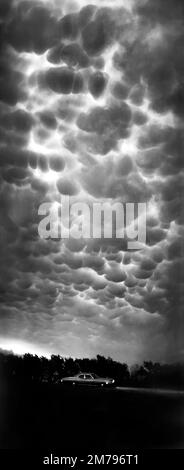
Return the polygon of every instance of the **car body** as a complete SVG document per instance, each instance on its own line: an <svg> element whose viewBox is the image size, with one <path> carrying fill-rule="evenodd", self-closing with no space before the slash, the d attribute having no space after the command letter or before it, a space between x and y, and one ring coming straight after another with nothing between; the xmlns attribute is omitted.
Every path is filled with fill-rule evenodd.
<svg viewBox="0 0 184 470"><path fill-rule="evenodd" d="M87 373L82 372L74 376L62 378L61 383L64 385L69 385L73 386L78 385L88 386L107 387L114 386L115 382L116 381L112 378L107 378L100 377L93 373Z"/></svg>

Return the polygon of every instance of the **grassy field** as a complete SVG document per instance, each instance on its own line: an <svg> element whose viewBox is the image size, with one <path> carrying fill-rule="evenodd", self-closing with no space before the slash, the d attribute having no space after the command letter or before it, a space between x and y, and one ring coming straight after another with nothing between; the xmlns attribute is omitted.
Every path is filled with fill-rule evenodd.
<svg viewBox="0 0 184 470"><path fill-rule="evenodd" d="M125 448L148 449L184 448L184 395L173 393L152 393L145 391L128 390L64 389L59 385L37 384L12 384L1 386L0 391L0 449L61 449L70 452L100 452L104 453L117 452L122 452Z"/></svg>

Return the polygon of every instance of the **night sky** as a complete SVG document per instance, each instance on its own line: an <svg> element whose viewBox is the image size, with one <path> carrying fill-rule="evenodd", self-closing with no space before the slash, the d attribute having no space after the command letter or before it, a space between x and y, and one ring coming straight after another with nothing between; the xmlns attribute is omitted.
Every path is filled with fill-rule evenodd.
<svg viewBox="0 0 184 470"><path fill-rule="evenodd" d="M144 360L165 361L184 360L183 302L184 284L183 256L184 212L183 208L184 174L184 4L183 0L96 0L88 4L87 0L53 0L43 1L0 0L0 224L0 347L18 352L84 357L102 354L130 364ZM126 240L115 239L41 239L38 234L38 208L43 202L58 203L62 195L69 195L72 202L86 202L91 205L96 202L147 203L147 241L141 250L127 250Z"/></svg>

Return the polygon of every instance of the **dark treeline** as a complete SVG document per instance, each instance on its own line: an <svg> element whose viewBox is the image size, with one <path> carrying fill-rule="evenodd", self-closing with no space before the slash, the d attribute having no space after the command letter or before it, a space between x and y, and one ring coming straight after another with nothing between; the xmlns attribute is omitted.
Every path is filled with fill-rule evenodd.
<svg viewBox="0 0 184 470"><path fill-rule="evenodd" d="M39 357L35 355L27 354L23 356L19 356L7 351L0 351L0 376L7 380L22 381L20 380L47 383L59 384L61 379L67 376L74 375L80 372L92 372L104 377L111 377L115 379L117 385L139 387L155 387L172 388L180 390L184 390L184 368L183 364L164 364L154 363L150 361L145 362L141 365L135 365L129 369L127 365L118 362L109 357L106 358L98 354L96 358L85 358L81 359L65 358L58 355L52 355L49 359L45 357Z"/></svg>

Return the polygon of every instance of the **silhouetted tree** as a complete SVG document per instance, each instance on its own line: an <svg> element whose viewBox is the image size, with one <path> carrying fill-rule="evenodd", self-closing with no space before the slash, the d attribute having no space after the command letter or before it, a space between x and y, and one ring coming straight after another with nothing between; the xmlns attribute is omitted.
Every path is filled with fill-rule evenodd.
<svg viewBox="0 0 184 470"><path fill-rule="evenodd" d="M22 356L18 356L10 352L0 350L0 378L4 380L23 381L36 383L41 382L51 383L55 384L60 383L62 377L75 375L79 372L93 372L100 376L107 377L111 377L115 379L117 384L123 386L146 387L162 387L169 388L184 389L184 369L182 364L164 364L154 363L150 361L146 361L141 365L136 364L129 370L128 366L112 359L111 357L106 357L99 355L95 358L86 358L80 359L68 358L64 358L58 355L52 355L50 359L29 354Z"/></svg>

